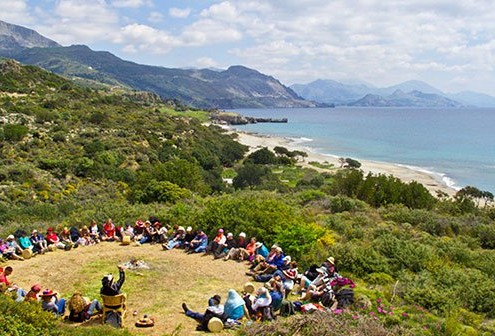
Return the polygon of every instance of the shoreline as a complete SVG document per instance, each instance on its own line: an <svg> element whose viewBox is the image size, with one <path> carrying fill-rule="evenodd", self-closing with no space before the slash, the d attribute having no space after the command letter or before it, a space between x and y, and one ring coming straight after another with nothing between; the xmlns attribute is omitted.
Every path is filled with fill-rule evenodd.
<svg viewBox="0 0 495 336"><path fill-rule="evenodd" d="M360 169L364 171L365 175L370 172L376 174L392 175L407 183L414 181L423 184L435 197L437 189L444 192L450 196L454 196L457 191L454 187L448 185L443 179L442 174L427 171L419 167L415 168L405 165L354 158L361 163ZM340 166L338 160L339 156L330 154L320 154L302 144L306 141L297 141L293 139L275 136L242 131L228 126L221 126L231 133L235 133L239 136L235 140L249 147L249 152L252 152L263 147L267 147L271 150L278 145L292 151L297 150L305 152L309 155L304 162L297 163L304 167L311 168L320 171L328 171L328 170L315 167L309 164L309 162L314 162L332 164L336 167Z"/></svg>

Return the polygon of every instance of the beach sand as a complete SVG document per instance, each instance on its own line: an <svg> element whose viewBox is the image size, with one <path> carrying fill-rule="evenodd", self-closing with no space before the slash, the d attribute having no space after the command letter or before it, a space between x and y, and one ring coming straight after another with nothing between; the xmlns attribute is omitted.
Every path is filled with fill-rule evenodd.
<svg viewBox="0 0 495 336"><path fill-rule="evenodd" d="M453 196L457 191L453 188L448 186L442 179L440 175L436 175L402 166L389 163L363 160L356 158L352 158L357 160L362 164L360 169L366 174L370 172L374 174L379 174L392 175L407 183L413 181L423 184L435 197L438 190ZM276 146L284 147L292 151L299 150L307 153L308 157L303 162L299 162L298 165L315 169L319 171L325 171L325 169L319 169L308 163L315 162L332 164L336 167L340 167L338 156L326 155L313 152L290 139L280 137L263 135L239 131L226 128L230 132L238 134L237 140L243 144L249 146L251 152L264 147L272 150Z"/></svg>

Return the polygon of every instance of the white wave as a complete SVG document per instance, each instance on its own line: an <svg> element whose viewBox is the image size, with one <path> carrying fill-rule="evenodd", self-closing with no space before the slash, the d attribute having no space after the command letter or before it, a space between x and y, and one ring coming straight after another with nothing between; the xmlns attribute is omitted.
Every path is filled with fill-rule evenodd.
<svg viewBox="0 0 495 336"><path fill-rule="evenodd" d="M314 139L304 137L294 138L289 137L288 139L293 143L295 144L299 144L307 142L312 142L313 140Z"/></svg>
<svg viewBox="0 0 495 336"><path fill-rule="evenodd" d="M447 175L448 174L438 172L430 168L427 168L410 165L400 164L394 164L397 166L402 167L416 171L428 174L433 177L440 180L446 185L450 188L457 190L458 190L462 189L457 185L457 182L452 178Z"/></svg>

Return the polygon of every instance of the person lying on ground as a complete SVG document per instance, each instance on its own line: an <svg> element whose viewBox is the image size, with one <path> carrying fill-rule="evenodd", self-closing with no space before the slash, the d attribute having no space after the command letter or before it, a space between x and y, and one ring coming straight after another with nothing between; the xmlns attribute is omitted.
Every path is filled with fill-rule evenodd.
<svg viewBox="0 0 495 336"><path fill-rule="evenodd" d="M186 303L182 303L182 307L186 316L190 317L196 320L199 324L197 330L207 330L208 323L210 319L216 317L225 322L226 320L226 316L224 311L224 307L221 303L221 297L218 295L214 295L208 302L208 306L204 314L197 312L191 311L188 307Z"/></svg>

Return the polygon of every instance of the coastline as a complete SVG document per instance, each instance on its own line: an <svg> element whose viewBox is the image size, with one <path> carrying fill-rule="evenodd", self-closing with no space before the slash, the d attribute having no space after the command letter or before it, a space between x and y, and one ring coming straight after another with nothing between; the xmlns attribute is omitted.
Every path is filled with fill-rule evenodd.
<svg viewBox="0 0 495 336"><path fill-rule="evenodd" d="M360 169L366 174L370 172L374 174L379 174L392 175L407 183L414 181L422 184L436 197L436 191L440 190L452 197L458 191L449 185L443 180L441 175L418 168L418 170L408 166L384 162L372 161L355 158L362 164ZM271 150L277 146L284 147L292 151L297 150L305 152L309 155L304 162L298 162L299 165L321 171L328 171L328 170L315 167L309 164L309 162L314 162L332 164L336 167L339 167L338 156L330 154L322 154L314 152L311 149L292 139L268 135L246 132L233 128L222 126L231 133L236 133L238 136L236 140L249 147L249 152L252 152L263 147L266 147Z"/></svg>

